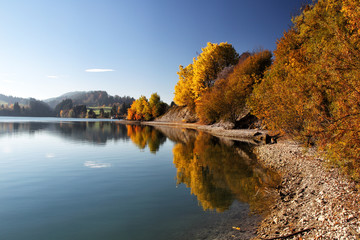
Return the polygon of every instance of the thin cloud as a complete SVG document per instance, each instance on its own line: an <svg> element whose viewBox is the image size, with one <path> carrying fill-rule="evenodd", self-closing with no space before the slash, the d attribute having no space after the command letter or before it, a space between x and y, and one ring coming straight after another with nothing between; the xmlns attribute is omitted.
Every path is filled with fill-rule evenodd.
<svg viewBox="0 0 360 240"><path fill-rule="evenodd" d="M46 77L53 79L58 79L59 77L55 75L50 75Z"/></svg>
<svg viewBox="0 0 360 240"><path fill-rule="evenodd" d="M87 69L84 71L89 72L111 72L116 70L110 69Z"/></svg>
<svg viewBox="0 0 360 240"><path fill-rule="evenodd" d="M54 154L50 153L48 153L48 155L47 153L45 157L48 158L54 158L56 156Z"/></svg>

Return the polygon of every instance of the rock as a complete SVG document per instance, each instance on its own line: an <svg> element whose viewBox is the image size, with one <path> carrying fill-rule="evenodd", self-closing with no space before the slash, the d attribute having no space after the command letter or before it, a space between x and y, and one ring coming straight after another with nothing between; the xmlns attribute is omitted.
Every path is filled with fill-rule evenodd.
<svg viewBox="0 0 360 240"><path fill-rule="evenodd" d="M270 206L271 211L267 217L263 220L257 231L257 239L265 235L271 238L279 235L283 236L293 232L310 229L288 239L315 239L319 237L321 239L352 239L357 240L360 236L360 206L359 201L360 197L360 193L353 188L353 184L337 171L331 171L326 166L329 160L323 159L322 161L316 160L319 158L312 149L306 150L293 142L287 141L281 141L276 144L266 144L257 146L255 150L259 161L264 167L269 167L278 171L282 176L281 185L277 187L279 193L274 206ZM253 134L264 141L264 134L260 133Z"/></svg>
<svg viewBox="0 0 360 240"><path fill-rule="evenodd" d="M234 129L235 125L234 123L227 121L225 121L221 120L221 121L212 125L214 127L220 127L227 130L232 129Z"/></svg>
<svg viewBox="0 0 360 240"><path fill-rule="evenodd" d="M162 122L169 122L188 123L193 123L198 121L198 118L197 118L195 113L188 107L173 106L163 115L156 119L155 120L155 121Z"/></svg>

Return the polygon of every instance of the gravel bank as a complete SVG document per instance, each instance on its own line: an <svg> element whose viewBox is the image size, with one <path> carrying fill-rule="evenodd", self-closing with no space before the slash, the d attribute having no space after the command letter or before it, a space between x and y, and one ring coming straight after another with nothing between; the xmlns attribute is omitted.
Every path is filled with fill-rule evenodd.
<svg viewBox="0 0 360 240"><path fill-rule="evenodd" d="M282 182L276 190L277 198L269 213L262 221L257 230L255 239L351 239L360 240L360 192L356 190L355 185L340 174L338 169L328 167L325 159L317 157L314 150L306 150L290 140L283 140L276 144L272 144L257 146L255 150L259 163L278 172L282 175ZM198 129L208 132L219 137L243 141L252 142L255 130L226 130L220 127L206 126L197 124L160 122L146 122L145 125L165 125L174 127ZM238 238L228 237L216 237L208 239L247 239L245 236Z"/></svg>
<svg viewBox="0 0 360 240"><path fill-rule="evenodd" d="M255 150L259 160L264 166L274 169L282 174L282 182L277 191L277 200L270 213L262 222L258 229L256 239L284 239L279 237L288 236L287 239L360 239L360 193L355 189L355 185L349 181L339 173L338 169L331 168L327 168L325 160L316 156L312 150L306 151L298 145L290 141L284 141L277 144L259 146ZM297 232L302 233L292 235Z"/></svg>

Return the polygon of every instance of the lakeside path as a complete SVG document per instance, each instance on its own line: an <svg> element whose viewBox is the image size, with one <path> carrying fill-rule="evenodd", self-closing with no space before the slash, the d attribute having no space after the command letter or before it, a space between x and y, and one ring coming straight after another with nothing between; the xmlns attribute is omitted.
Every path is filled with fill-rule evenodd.
<svg viewBox="0 0 360 240"><path fill-rule="evenodd" d="M332 168L326 159L318 157L314 149L305 149L298 144L288 139L281 140L276 144L258 145L255 150L259 163L278 172L283 180L276 190L276 201L271 207L270 212L261 222L257 230L257 239L349 239L360 240L360 194L355 185L339 172L338 168ZM159 126L169 126L202 130L219 137L224 137L236 140L251 142L254 134L259 130L226 130L220 127L214 127L197 124L157 122L140 122L136 124ZM239 239L235 234L233 239Z"/></svg>

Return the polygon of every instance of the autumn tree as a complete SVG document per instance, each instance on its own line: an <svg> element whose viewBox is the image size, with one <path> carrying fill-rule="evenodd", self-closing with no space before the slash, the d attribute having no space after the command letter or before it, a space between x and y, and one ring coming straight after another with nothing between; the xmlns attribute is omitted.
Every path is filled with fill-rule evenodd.
<svg viewBox="0 0 360 240"><path fill-rule="evenodd" d="M180 79L175 87L175 95L174 100L177 105L182 106L188 106L191 108L195 107L196 103L207 89L213 86L217 77L218 73L222 71L226 67L234 65L238 62L239 56L231 44L225 43L216 44L212 43L208 43L206 47L202 48L202 52L195 58L194 58L192 63L185 67L180 65L178 74Z"/></svg>
<svg viewBox="0 0 360 240"><path fill-rule="evenodd" d="M180 65L179 67L179 71L177 73L179 76L179 80L175 87L175 91L174 102L179 106L187 106L191 108L191 109L195 109L195 96L193 91L192 90L193 80L192 82L193 76L193 65L191 64L185 67L184 67Z"/></svg>
<svg viewBox="0 0 360 240"><path fill-rule="evenodd" d="M133 102L131 106L128 110L127 119L132 120L143 120L148 121L154 119L154 118L159 116L164 113L168 105L160 100L160 96L156 93L152 94L149 101L145 96L142 96L138 99Z"/></svg>
<svg viewBox="0 0 360 240"><path fill-rule="evenodd" d="M204 93L202 98L197 101L196 112L201 121L205 123L212 123L221 120L235 122L241 113L248 108L246 105L247 100L253 90L253 86L263 77L265 71L271 64L272 55L270 51L266 50L252 54L246 53L242 55L242 61L239 61L237 65L230 69L223 75L224 77L217 80L212 88L210 88Z"/></svg>
<svg viewBox="0 0 360 240"><path fill-rule="evenodd" d="M149 101L149 105L152 117L155 118L165 113L165 112L167 108L167 104L162 101L161 101L160 97L157 93L153 93L150 98Z"/></svg>
<svg viewBox="0 0 360 240"><path fill-rule="evenodd" d="M355 179L360 180L360 137L358 127L360 123L360 89L359 85L360 73L360 13L359 0L319 0L316 4L308 7L298 16L293 19L294 26L278 41L275 53L275 62L261 83L255 88L254 93L250 101L254 114L263 119L269 129L280 129L306 142L315 144L322 149L326 150L327 156L338 164Z"/></svg>

